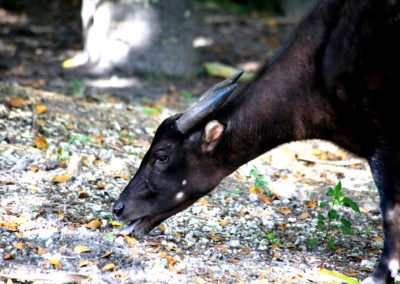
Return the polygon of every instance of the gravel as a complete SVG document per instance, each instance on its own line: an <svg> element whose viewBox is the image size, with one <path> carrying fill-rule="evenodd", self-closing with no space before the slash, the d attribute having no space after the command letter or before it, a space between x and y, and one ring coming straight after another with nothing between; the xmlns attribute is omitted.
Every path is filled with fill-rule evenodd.
<svg viewBox="0 0 400 284"><path fill-rule="evenodd" d="M78 282L88 277L97 283L113 283L118 280L139 283L157 282L164 283L248 282L262 280L304 283L328 281L317 272L321 267L349 275L360 280L366 277L376 265L383 244L377 197L368 167L363 160L349 166L338 166L333 163L311 163L297 158L300 154L312 151L339 151L334 145L313 141L285 145L264 155L244 166L222 182L212 194L206 196L189 208L167 220L147 236L133 240L117 234L119 226L110 220L112 205L137 168L150 143L154 130L162 118L176 112L167 105L159 116L146 114L140 106L129 107L122 102L99 105L44 92L7 85L0 86L0 283L10 278L20 281L40 281L47 279L69 282ZM308 245L313 237L323 238L323 233L316 229L317 215L325 211L309 205L312 200L326 200L325 189L336 184L339 175L346 193L358 203L364 213L358 214L346 209L342 212L354 225L355 236L333 233L336 251L330 250L322 241L313 247ZM250 192L255 180L249 173L253 166L257 167L273 193L270 204L259 198L259 193ZM37 136L31 136L33 101L47 106L47 111L37 116L42 121L37 130ZM9 97L22 97L28 104L22 108L10 106ZM34 137L45 137L48 144L47 150L38 149ZM76 254L73 249L80 245L90 250ZM132 141L121 137L121 132L133 135ZM67 152L65 162L60 158L61 151ZM89 225L92 220L98 220L99 227ZM56 177L67 176L66 180L57 182ZM349 155L344 158L352 161L356 158ZM373 227L369 232L364 231L367 226ZM115 268L106 269L111 262ZM74 108L85 110L75 113ZM83 139L70 139L75 136Z"/></svg>

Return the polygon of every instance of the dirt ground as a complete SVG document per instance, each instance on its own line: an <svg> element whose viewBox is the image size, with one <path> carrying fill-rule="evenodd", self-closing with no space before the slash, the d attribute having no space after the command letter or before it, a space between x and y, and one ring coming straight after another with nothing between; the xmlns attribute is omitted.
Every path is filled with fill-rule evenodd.
<svg viewBox="0 0 400 284"><path fill-rule="evenodd" d="M307 283L341 281L321 272L322 268L360 280L370 273L377 262L383 244L376 190L367 163L328 143L313 141L285 145L266 154L244 166L223 181L217 189L183 212L169 219L142 239L118 235L119 226L110 219L111 206L138 167L158 124L166 117L184 109L201 91L220 79L201 76L195 80L159 79L136 75L127 77L117 73L102 77L87 76L61 67L62 62L80 51L80 24L73 9L61 14L45 11L33 15L12 13L0 8L0 274L0 283L46 282L55 283L85 282L100 283L130 282L149 283L213 283L258 282ZM199 50L201 61L216 61L243 68L257 68L271 56L293 28L293 20L262 15L241 16L209 11L198 11L199 25L196 35L213 39L213 44ZM327 199L325 190L336 185L340 179L343 185L343 191L360 206L361 214L344 207L341 211L353 224L354 236L347 236L334 231L332 237L336 244L335 249L328 249L322 233L316 229L318 213L327 213L318 208L318 203ZM254 165L273 193L270 198L263 192L254 191L254 176L249 174ZM117 88L111 84L111 79L129 81L129 87ZM309 241L316 236L321 240L317 245L310 246Z"/></svg>

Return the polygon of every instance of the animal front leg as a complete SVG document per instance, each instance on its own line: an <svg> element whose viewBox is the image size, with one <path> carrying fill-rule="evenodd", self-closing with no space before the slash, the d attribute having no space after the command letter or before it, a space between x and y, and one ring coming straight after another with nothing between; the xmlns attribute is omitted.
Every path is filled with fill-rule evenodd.
<svg viewBox="0 0 400 284"><path fill-rule="evenodd" d="M380 199L380 208L383 222L384 240L384 246L378 266L370 277L363 281L363 283L394 283L394 279L398 273L400 258L400 152L393 151L389 144L385 143L385 145L378 148L373 156L369 159L369 163L376 185L378 188Z"/></svg>

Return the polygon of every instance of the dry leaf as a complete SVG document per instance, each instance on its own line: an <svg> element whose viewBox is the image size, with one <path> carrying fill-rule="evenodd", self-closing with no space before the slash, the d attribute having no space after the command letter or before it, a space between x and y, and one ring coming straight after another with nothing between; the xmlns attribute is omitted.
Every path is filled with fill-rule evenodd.
<svg viewBox="0 0 400 284"><path fill-rule="evenodd" d="M208 237L213 240L217 242L218 242L222 241L218 238L214 236L209 235Z"/></svg>
<svg viewBox="0 0 400 284"><path fill-rule="evenodd" d="M76 197L81 199L88 198L89 198L89 195L87 193L83 192L81 193Z"/></svg>
<svg viewBox="0 0 400 284"><path fill-rule="evenodd" d="M69 226L66 228L70 231L75 231L75 227L73 226Z"/></svg>
<svg viewBox="0 0 400 284"><path fill-rule="evenodd" d="M34 167L30 167L29 170L35 172L37 172L39 169L39 167L35 166Z"/></svg>
<svg viewBox="0 0 400 284"><path fill-rule="evenodd" d="M234 176L237 180L242 180L240 181L245 180L245 177L239 174L240 173L235 173Z"/></svg>
<svg viewBox="0 0 400 284"><path fill-rule="evenodd" d="M102 268L102 272L108 271L109 270L113 270L115 268L115 264L113 263L109 263L107 264Z"/></svg>
<svg viewBox="0 0 400 284"><path fill-rule="evenodd" d="M105 185L101 183L97 183L98 188L102 190L105 189Z"/></svg>
<svg viewBox="0 0 400 284"><path fill-rule="evenodd" d="M21 108L26 106L27 104L25 100L21 98L15 97L9 99L9 104L13 107Z"/></svg>
<svg viewBox="0 0 400 284"><path fill-rule="evenodd" d="M232 258L229 259L230 262L234 264L238 263L240 261L236 259L232 257Z"/></svg>
<svg viewBox="0 0 400 284"><path fill-rule="evenodd" d="M131 237L127 235L124 235L126 242L130 245L136 245L137 241L134 237Z"/></svg>
<svg viewBox="0 0 400 284"><path fill-rule="evenodd" d="M380 237L374 237L372 240L375 242L383 242L384 240Z"/></svg>
<svg viewBox="0 0 400 284"><path fill-rule="evenodd" d="M336 253L340 253L346 251L346 248L340 248L335 250Z"/></svg>
<svg viewBox="0 0 400 284"><path fill-rule="evenodd" d="M35 137L34 140L35 146L39 149L43 149L43 150L47 148L48 144L46 140L42 137Z"/></svg>
<svg viewBox="0 0 400 284"><path fill-rule="evenodd" d="M274 253L273 258L280 258L280 254L278 253Z"/></svg>
<svg viewBox="0 0 400 284"><path fill-rule="evenodd" d="M111 176L114 177L118 177L128 181L131 180L129 178L121 174L115 174Z"/></svg>
<svg viewBox="0 0 400 284"><path fill-rule="evenodd" d="M178 233L177 234L176 232L175 237L178 238L182 237L182 234Z"/></svg>
<svg viewBox="0 0 400 284"><path fill-rule="evenodd" d="M83 225L89 228L92 228L99 229L101 225L101 222L98 220L93 220L91 221L87 224Z"/></svg>
<svg viewBox="0 0 400 284"><path fill-rule="evenodd" d="M264 195L260 194L258 196L258 200L267 204L268 205L272 205L271 200L270 198Z"/></svg>
<svg viewBox="0 0 400 284"><path fill-rule="evenodd" d="M239 277L236 273L232 272L230 272L230 275L237 278Z"/></svg>
<svg viewBox="0 0 400 284"><path fill-rule="evenodd" d="M225 221L219 221L219 223L218 221L219 225L223 226L224 228L228 223Z"/></svg>
<svg viewBox="0 0 400 284"><path fill-rule="evenodd" d="M279 244L277 243L271 245L271 250L273 250L279 248Z"/></svg>
<svg viewBox="0 0 400 284"><path fill-rule="evenodd" d="M109 223L114 226L120 226L120 227L124 226L124 224L114 221L110 221Z"/></svg>
<svg viewBox="0 0 400 284"><path fill-rule="evenodd" d="M87 260L85 260L81 262L77 265L77 267L81 267L86 266L92 264L92 262Z"/></svg>
<svg viewBox="0 0 400 284"><path fill-rule="evenodd" d="M218 249L222 249L223 252L226 253L228 252L228 250L226 246L222 245L218 245L213 248Z"/></svg>
<svg viewBox="0 0 400 284"><path fill-rule="evenodd" d="M100 257L103 258L104 258L112 254L114 252L111 251L109 251L107 252Z"/></svg>
<svg viewBox="0 0 400 284"><path fill-rule="evenodd" d="M74 249L74 253L79 254L83 252L87 252L91 251L91 249L87 247L82 245L77 245L79 246L75 246Z"/></svg>
<svg viewBox="0 0 400 284"><path fill-rule="evenodd" d="M69 181L71 175L69 174L65 174L63 175L59 175L54 177L54 182L59 183L63 183Z"/></svg>
<svg viewBox="0 0 400 284"><path fill-rule="evenodd" d="M302 219L311 218L312 217L311 214L308 213L308 212L304 212L298 216L297 215L297 219Z"/></svg>
<svg viewBox="0 0 400 284"><path fill-rule="evenodd" d="M56 259L50 259L49 262L53 265L55 269L59 270L62 269L62 264Z"/></svg>
<svg viewBox="0 0 400 284"><path fill-rule="evenodd" d="M315 208L317 205L317 200L309 200L308 203L308 207L311 208Z"/></svg>
<svg viewBox="0 0 400 284"><path fill-rule="evenodd" d="M291 213L292 212L290 208L286 207L280 207L278 211L280 211L278 212L284 215L287 215Z"/></svg>
<svg viewBox="0 0 400 284"><path fill-rule="evenodd" d="M44 249L42 247L38 246L37 247L37 253L38 255L42 255L44 253Z"/></svg>
<svg viewBox="0 0 400 284"><path fill-rule="evenodd" d="M4 255L4 260L9 260L13 259L13 255L10 253L8 253Z"/></svg>
<svg viewBox="0 0 400 284"><path fill-rule="evenodd" d="M154 253L158 251L163 247L160 246L158 246L154 248L146 251L146 252L150 253Z"/></svg>
<svg viewBox="0 0 400 284"><path fill-rule="evenodd" d="M287 223L285 222L283 222L278 225L284 230L286 230L287 226Z"/></svg>
<svg viewBox="0 0 400 284"><path fill-rule="evenodd" d="M41 114L47 110L47 107L44 105L36 104L36 110L37 114Z"/></svg>
<svg viewBox="0 0 400 284"><path fill-rule="evenodd" d="M176 273L180 273L182 272L175 268L174 269L174 265L179 262L178 260L172 257L168 256L165 252L161 252L159 257L166 258L167 262L169 266L170 271Z"/></svg>
<svg viewBox="0 0 400 284"><path fill-rule="evenodd" d="M159 227L160 231L164 232L165 230L165 226L162 224L161 224L157 227Z"/></svg>
<svg viewBox="0 0 400 284"><path fill-rule="evenodd" d="M18 242L20 243L15 244L14 247L20 249L24 249L25 246L24 243Z"/></svg>
<svg viewBox="0 0 400 284"><path fill-rule="evenodd" d="M201 198L195 203L198 203L204 205L208 205L208 200L205 198Z"/></svg>

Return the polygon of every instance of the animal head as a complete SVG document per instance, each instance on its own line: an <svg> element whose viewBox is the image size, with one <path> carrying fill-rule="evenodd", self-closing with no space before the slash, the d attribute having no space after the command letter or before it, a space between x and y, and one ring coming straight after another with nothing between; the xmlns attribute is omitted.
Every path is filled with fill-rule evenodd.
<svg viewBox="0 0 400 284"><path fill-rule="evenodd" d="M216 150L225 129L225 124L210 118L211 114L221 107L236 87L235 81L241 76L241 72L221 82L209 89L193 104L182 114L172 116L163 121L157 130L151 146L144 157L138 170L135 175L126 187L113 207L113 215L116 220L129 224L120 233L127 234L133 232L138 235L148 232L164 220L188 207L201 197L211 191L220 181L224 177L233 170L226 168L216 156Z"/></svg>

